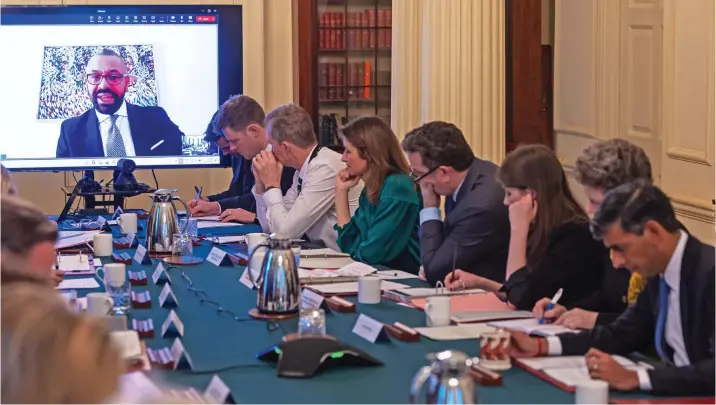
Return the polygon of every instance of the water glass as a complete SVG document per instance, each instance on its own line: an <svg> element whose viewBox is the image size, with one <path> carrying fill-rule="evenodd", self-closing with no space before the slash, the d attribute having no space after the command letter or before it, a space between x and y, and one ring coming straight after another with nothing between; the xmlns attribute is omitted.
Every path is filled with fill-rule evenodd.
<svg viewBox="0 0 716 405"><path fill-rule="evenodd" d="M301 246L297 245L295 245L291 247L292 252L293 252L295 264L297 269L299 268L300 261L301 257Z"/></svg>
<svg viewBox="0 0 716 405"><path fill-rule="evenodd" d="M193 242L191 237L187 234L174 234L174 243L172 247L172 256L179 257L193 257Z"/></svg>
<svg viewBox="0 0 716 405"><path fill-rule="evenodd" d="M126 273L126 268L125 264L117 263L109 263L101 267L97 268L97 274L102 273L100 277L104 282L106 291L114 302L114 306L110 312L110 315L125 315L129 313L130 309L130 286L127 280Z"/></svg>
<svg viewBox="0 0 716 405"><path fill-rule="evenodd" d="M308 336L322 336L326 334L325 310L321 309L309 308L305 308L300 311L299 317L298 334L299 337Z"/></svg>
<svg viewBox="0 0 716 405"><path fill-rule="evenodd" d="M186 228L183 232L187 234L192 238L198 238L198 220L195 218L182 218L179 222L180 229L184 229L186 223Z"/></svg>

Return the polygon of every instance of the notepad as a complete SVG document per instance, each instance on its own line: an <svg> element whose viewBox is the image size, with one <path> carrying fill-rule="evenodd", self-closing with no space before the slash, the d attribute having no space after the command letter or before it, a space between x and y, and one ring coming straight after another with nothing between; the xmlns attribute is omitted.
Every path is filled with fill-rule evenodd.
<svg viewBox="0 0 716 405"><path fill-rule="evenodd" d="M456 313L451 317L451 320L457 323L465 323L484 322L501 320L520 319L533 318L533 313L526 311L468 311Z"/></svg>
<svg viewBox="0 0 716 405"><path fill-rule="evenodd" d="M443 289L435 288L408 288L406 289L398 290L397 292L413 297L417 298L422 297L426 297L446 295L460 295L479 294L483 294L487 292L482 289L472 289L458 290L452 291Z"/></svg>
<svg viewBox="0 0 716 405"><path fill-rule="evenodd" d="M563 326L548 324L539 324L538 319L534 318L526 319L513 320L490 322L489 325L498 328L522 331L528 334L548 337L549 336L555 336L562 333L579 333L579 330L570 329Z"/></svg>
<svg viewBox="0 0 716 405"><path fill-rule="evenodd" d="M56 288L60 290L71 289L92 289L100 287L95 278L79 278L77 279L67 279L62 281Z"/></svg>
<svg viewBox="0 0 716 405"><path fill-rule="evenodd" d="M88 271L94 268L90 267L89 256L85 254L79 254L75 255L60 255L56 258L58 259L58 264L57 268L62 271L68 272L81 271Z"/></svg>
<svg viewBox="0 0 716 405"><path fill-rule="evenodd" d="M195 217L194 218L198 221L221 221L218 214L213 216Z"/></svg>
<svg viewBox="0 0 716 405"><path fill-rule="evenodd" d="M586 365L586 361L584 356L559 356L557 357L521 358L517 360L524 365L535 370L544 372L548 376L560 383L570 387L573 387L585 382L592 380ZM624 357L617 355L611 356L615 361L626 369L635 371L652 369L651 366L641 363L638 364Z"/></svg>
<svg viewBox="0 0 716 405"><path fill-rule="evenodd" d="M69 247L75 246L82 245L89 241L92 241L94 234L101 233L98 231L63 231L59 233L62 234L67 232L67 234L59 236L55 244L55 249L63 249Z"/></svg>
<svg viewBox="0 0 716 405"><path fill-rule="evenodd" d="M241 243L246 242L246 240L245 235L231 235L227 236L219 236L215 237L215 239L218 244L237 243Z"/></svg>
<svg viewBox="0 0 716 405"><path fill-rule="evenodd" d="M358 282L346 282L344 283L320 284L310 286L312 289L320 293L327 294L341 294L358 293ZM380 284L382 290L405 288L409 286L406 285L389 281L384 281Z"/></svg>
<svg viewBox="0 0 716 405"><path fill-rule="evenodd" d="M203 221L198 221L197 225L198 229L211 228L228 227L239 226L243 226L244 224L228 222L224 223L225 222Z"/></svg>
<svg viewBox="0 0 716 405"><path fill-rule="evenodd" d="M415 279L419 278L417 275L403 271L399 270L384 270L382 271L377 271L376 273L379 278L386 280L409 279Z"/></svg>
<svg viewBox="0 0 716 405"><path fill-rule="evenodd" d="M495 328L484 324L461 324L463 325L436 327L421 327L413 328L422 335L430 339L439 341L452 340L477 339L482 334L495 331Z"/></svg>

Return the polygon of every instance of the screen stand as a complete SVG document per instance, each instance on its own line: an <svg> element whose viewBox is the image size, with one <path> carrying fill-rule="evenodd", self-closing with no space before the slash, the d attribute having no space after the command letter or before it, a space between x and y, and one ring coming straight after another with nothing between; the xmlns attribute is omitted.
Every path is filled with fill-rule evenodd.
<svg viewBox="0 0 716 405"><path fill-rule="evenodd" d="M85 208L88 209L92 209L96 208L96 201L95 196L85 196L84 198L85 204ZM93 170L85 170L84 173L84 178L88 180L93 180L95 179Z"/></svg>

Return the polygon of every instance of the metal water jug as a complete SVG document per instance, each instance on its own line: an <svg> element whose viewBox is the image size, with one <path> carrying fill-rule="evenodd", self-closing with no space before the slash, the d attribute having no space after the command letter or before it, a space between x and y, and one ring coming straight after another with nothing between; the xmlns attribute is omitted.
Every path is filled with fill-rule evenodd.
<svg viewBox="0 0 716 405"><path fill-rule="evenodd" d="M191 211L184 200L172 194L178 190L175 189L160 189L149 195L153 199L149 212L149 219L147 225L146 248L149 252L160 253L171 253L174 240L174 234L180 233L184 233L186 227L186 223L183 230L179 228L177 213L172 201L178 200L184 205L188 216Z"/></svg>
<svg viewBox="0 0 716 405"><path fill-rule="evenodd" d="M474 383L469 373L473 360L461 351L448 350L437 353L430 354L426 357L432 361L432 365L422 367L416 374L413 379L410 392L410 403L441 404L475 404ZM422 387L426 385L426 393L422 396Z"/></svg>
<svg viewBox="0 0 716 405"><path fill-rule="evenodd" d="M288 314L298 312L301 294L298 270L291 247L291 240L277 235L270 235L266 244L261 244L250 253L249 266L252 262L252 258L258 251L263 249L267 250L260 268L259 276L254 280L253 269L249 269L248 274L252 282L257 289L257 308L260 313L269 314Z"/></svg>

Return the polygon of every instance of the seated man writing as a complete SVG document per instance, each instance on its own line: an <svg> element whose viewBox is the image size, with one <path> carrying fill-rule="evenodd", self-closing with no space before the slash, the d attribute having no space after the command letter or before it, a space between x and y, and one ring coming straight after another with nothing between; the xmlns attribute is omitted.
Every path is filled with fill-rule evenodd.
<svg viewBox="0 0 716 405"><path fill-rule="evenodd" d="M240 159L241 163L234 174L234 179L231 186L236 188L236 195L216 198L213 202L211 196L208 201L189 202L192 216L208 216L221 214L222 222L235 221L246 223L253 223L256 219L256 208L255 199L251 191L254 184L254 177L252 173L252 159L262 151L270 149L264 126L265 112L257 101L246 95L233 96L223 104L218 113L214 130L221 133L228 143L229 150L234 159ZM294 168L286 168L279 172L281 191L286 192L292 183L294 172Z"/></svg>
<svg viewBox="0 0 716 405"><path fill-rule="evenodd" d="M257 205L257 216L265 232L276 233L287 238L305 238L310 241L338 251L336 226L335 193L336 175L347 166L341 160L341 155L329 149L317 145L317 140L312 121L308 113L296 104L287 104L277 108L267 115L265 120L267 137L274 151L262 151L254 160L253 164L256 182L253 190ZM284 197L279 190L281 171L285 165L296 169L292 185ZM349 191L348 201L351 215L355 212L363 185L359 184Z"/></svg>
<svg viewBox="0 0 716 405"><path fill-rule="evenodd" d="M593 233L613 252L612 258L615 268L622 266L647 278L647 285L635 304L609 325L599 325L590 331L547 338L532 338L520 332L512 332L512 354L518 357L532 357L546 355L573 355L586 354L586 363L592 378L607 381L612 388L625 391L640 389L666 395L714 395L715 386L714 359L714 247L704 244L682 230L667 196L648 181L641 180L617 187L607 193L592 222ZM652 370L631 371L619 365L609 354L627 355L636 351L646 351L653 344L663 363Z"/></svg>

